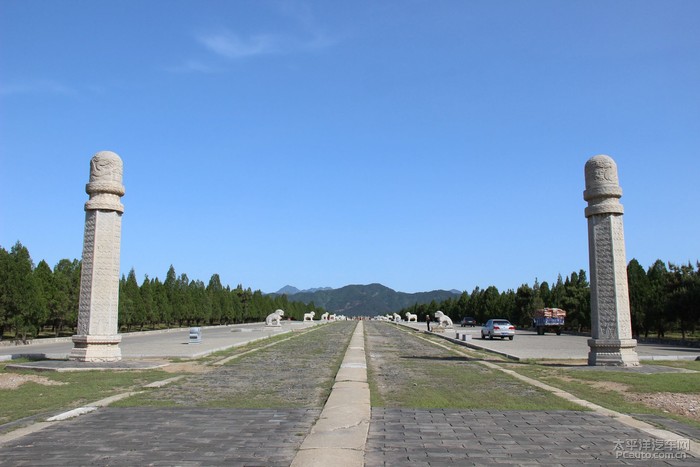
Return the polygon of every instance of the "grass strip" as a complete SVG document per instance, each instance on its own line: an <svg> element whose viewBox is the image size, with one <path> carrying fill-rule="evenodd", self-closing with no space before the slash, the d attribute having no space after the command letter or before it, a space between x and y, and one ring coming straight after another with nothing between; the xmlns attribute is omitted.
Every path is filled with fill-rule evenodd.
<svg viewBox="0 0 700 467"><path fill-rule="evenodd" d="M654 414L670 418L700 429L700 422L691 418L672 413L666 410L631 400L634 393L640 394L671 393L700 395L700 373L665 373L651 374L609 371L584 370L580 369L574 370L530 363L526 365L508 365L508 368L520 374L537 380L570 393L575 396L616 412L631 414ZM693 370L700 362L675 363L671 366Z"/></svg>
<svg viewBox="0 0 700 467"><path fill-rule="evenodd" d="M366 347L368 351L368 376L370 380L371 404L376 407L438 409L545 410L582 410L581 407L518 380L495 369L488 368L478 363L482 355L457 353L390 324L368 321L366 328Z"/></svg>
<svg viewBox="0 0 700 467"><path fill-rule="evenodd" d="M0 365L0 378L6 381L15 380L26 381L15 388L4 385L0 390L0 425L40 415L49 415L59 411L72 409L123 392L130 391L157 380L166 378L168 374L161 370L117 371L82 372L43 372L39 373L23 370L7 371L5 363Z"/></svg>

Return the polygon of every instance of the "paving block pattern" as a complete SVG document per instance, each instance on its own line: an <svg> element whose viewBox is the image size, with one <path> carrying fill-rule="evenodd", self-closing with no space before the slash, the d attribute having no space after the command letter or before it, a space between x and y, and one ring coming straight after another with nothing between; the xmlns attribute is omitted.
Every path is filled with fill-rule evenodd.
<svg viewBox="0 0 700 467"><path fill-rule="evenodd" d="M649 435L604 416L589 412L565 411L544 412L536 411L439 410L430 410L373 408L365 455L365 467L394 466L491 465L496 464L543 465L625 465L629 464L649 465L650 460L625 458L616 452L626 452L628 457L636 452L646 453L646 450L630 451L627 440L650 440ZM676 452L680 458L654 461L654 465L696 465L697 459L680 450L664 449L666 453Z"/></svg>
<svg viewBox="0 0 700 467"><path fill-rule="evenodd" d="M145 408L107 408L71 421L63 422L5 445L0 451L0 465L25 466L87 465L132 466L142 465L173 466L233 465L238 466L289 466L297 450L320 413L320 409L289 409L285 410Z"/></svg>

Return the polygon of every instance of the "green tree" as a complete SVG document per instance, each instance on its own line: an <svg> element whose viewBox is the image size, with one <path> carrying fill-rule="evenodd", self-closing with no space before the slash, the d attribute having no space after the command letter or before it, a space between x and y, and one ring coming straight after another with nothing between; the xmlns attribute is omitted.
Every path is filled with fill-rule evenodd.
<svg viewBox="0 0 700 467"><path fill-rule="evenodd" d="M153 286L153 282L149 278L146 274L139 290L140 294L140 302L142 311L139 315L139 324L142 331L146 324L153 326L158 322L157 314L155 308L155 290Z"/></svg>
<svg viewBox="0 0 700 467"><path fill-rule="evenodd" d="M539 297L541 301L537 303L534 307L534 309L539 309L547 307L551 307L551 297L552 293L548 282L545 281L540 284L539 288L535 288L535 292Z"/></svg>
<svg viewBox="0 0 700 467"><path fill-rule="evenodd" d="M242 323L244 319L244 295L243 290L241 285L239 284L235 289L231 290L230 299L230 311L227 311L227 316L229 316L231 320L231 323Z"/></svg>
<svg viewBox="0 0 700 467"><path fill-rule="evenodd" d="M651 286L645 270L635 258L628 263L627 270L630 305L630 310L631 324L633 336L639 337L642 331L647 338L650 324L647 316L647 308L648 310L651 294Z"/></svg>
<svg viewBox="0 0 700 467"><path fill-rule="evenodd" d="M33 264L28 249L18 241L11 249L8 256L5 293L6 319L14 330L16 337L24 341L30 336L36 335L37 330L46 319L45 308L42 302L42 292L33 273Z"/></svg>
<svg viewBox="0 0 700 467"><path fill-rule="evenodd" d="M647 275L650 286L650 295L649 304L646 312L654 326L658 338L663 338L668 327L669 323L669 318L666 313L667 309L667 294L669 287L670 275L663 261L657 259L654 264L649 268Z"/></svg>
<svg viewBox="0 0 700 467"><path fill-rule="evenodd" d="M580 332L583 329L589 329L591 325L590 304L590 288L586 277L586 273L583 269L577 273L573 272L565 281L561 298L561 306L567 313L567 321L569 325L575 328Z"/></svg>
<svg viewBox="0 0 700 467"><path fill-rule="evenodd" d="M500 295L498 289L494 286L490 286L485 289L481 298L482 313L484 317L484 321L495 318L510 318L503 315L504 311L499 307L499 301Z"/></svg>
<svg viewBox="0 0 700 467"><path fill-rule="evenodd" d="M50 320L55 314L57 304L56 297L57 294L52 270L46 261L41 260L37 265L33 272L39 291L39 303L41 308L38 311L37 334L39 333L39 329L45 325L47 320Z"/></svg>
<svg viewBox="0 0 700 467"><path fill-rule="evenodd" d="M219 323L223 321L226 305L226 292L222 285L218 274L213 274L211 277L206 289L209 299L211 309L209 322L210 324Z"/></svg>
<svg viewBox="0 0 700 467"><path fill-rule="evenodd" d="M514 311L513 322L522 325L530 325L532 320L535 295L534 291L528 284L523 284L516 291L514 299Z"/></svg>
<svg viewBox="0 0 700 467"><path fill-rule="evenodd" d="M6 330L8 330L10 322L10 293L9 289L10 279L10 257L8 252L0 246L0 340L2 340Z"/></svg>
<svg viewBox="0 0 700 467"><path fill-rule="evenodd" d="M176 322L181 325L181 319L175 305L179 297L178 285L179 286L175 270L171 264L166 274L166 278L163 284L167 300L161 302L163 305L167 306L167 309L160 310L160 314L165 319L168 326L172 323Z"/></svg>
<svg viewBox="0 0 700 467"><path fill-rule="evenodd" d="M554 286L552 287L550 297L550 307L556 308L560 308L564 309L564 305L563 301L565 293L565 285L561 275L560 273Z"/></svg>
<svg viewBox="0 0 700 467"><path fill-rule="evenodd" d="M152 282L151 286L153 295L154 321L157 324L161 324L168 328L172 322L172 318L171 313L172 307L169 302L166 288L162 282L156 277Z"/></svg>
<svg viewBox="0 0 700 467"><path fill-rule="evenodd" d="M62 259L54 267L53 272L53 276L55 288L55 308L52 312L50 319L54 328L56 335L62 331L65 325L74 328L77 326L77 321L79 305L81 273L81 262L76 259L72 260Z"/></svg>
<svg viewBox="0 0 700 467"><path fill-rule="evenodd" d="M498 306L502 313L502 316L505 316L510 322L518 324L522 326L523 322L522 324L515 316L516 304L515 297L516 295L514 290L509 289L500 294L498 302Z"/></svg>
<svg viewBox="0 0 700 467"><path fill-rule="evenodd" d="M670 275L668 285L669 290L667 303L668 311L668 315L673 319L677 320L683 340L686 338L686 332L693 332L700 319L700 273L700 262L698 265L698 272L690 264L678 266L673 264L669 264Z"/></svg>
<svg viewBox="0 0 700 467"><path fill-rule="evenodd" d="M139 287L133 267L125 279L123 275L120 282L119 299L119 326L126 326L126 331L130 332L133 326L139 324L143 321L143 309Z"/></svg>
<svg viewBox="0 0 700 467"><path fill-rule="evenodd" d="M477 286L472 290L468 304L469 311L467 314L474 317L479 323L483 323L487 320L485 317L484 308L482 304L482 299L483 291Z"/></svg>
<svg viewBox="0 0 700 467"><path fill-rule="evenodd" d="M211 315L211 306L208 294L207 293L206 287L202 281L198 280L193 280L190 284L190 292L192 303L191 313L191 318L198 326L202 323L210 321Z"/></svg>
<svg viewBox="0 0 700 467"><path fill-rule="evenodd" d="M469 317L469 298L470 300L469 294L465 291L463 291L458 300L456 305L457 315L460 319L465 317Z"/></svg>
<svg viewBox="0 0 700 467"><path fill-rule="evenodd" d="M250 318L250 309L252 298L252 292L250 288L246 289L243 289L242 285L238 283L238 285L234 292L237 296L240 303L240 320L237 322L248 322Z"/></svg>
<svg viewBox="0 0 700 467"><path fill-rule="evenodd" d="M176 286L176 299L173 303L175 315L179 321L180 327L186 322L188 327L193 323L194 313L194 308L193 297L190 290L190 282L187 274L182 273L178 278Z"/></svg>

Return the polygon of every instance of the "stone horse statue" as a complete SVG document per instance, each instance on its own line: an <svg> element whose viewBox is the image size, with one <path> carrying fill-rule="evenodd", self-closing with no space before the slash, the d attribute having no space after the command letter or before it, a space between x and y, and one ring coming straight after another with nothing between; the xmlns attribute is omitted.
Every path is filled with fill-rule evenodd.
<svg viewBox="0 0 700 467"><path fill-rule="evenodd" d="M417 314L409 313L411 312L406 312L405 315L408 322L415 321L413 322L417 322Z"/></svg>

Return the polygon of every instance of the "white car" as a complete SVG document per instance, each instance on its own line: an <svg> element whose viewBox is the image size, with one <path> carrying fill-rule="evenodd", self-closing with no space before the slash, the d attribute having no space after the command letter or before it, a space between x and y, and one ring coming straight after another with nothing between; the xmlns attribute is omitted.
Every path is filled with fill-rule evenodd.
<svg viewBox="0 0 700 467"><path fill-rule="evenodd" d="M506 336L511 340L513 340L515 333L515 326L505 319L491 319L484 324L481 330L481 338L485 339L487 335L491 340L495 337L501 337L503 340Z"/></svg>

